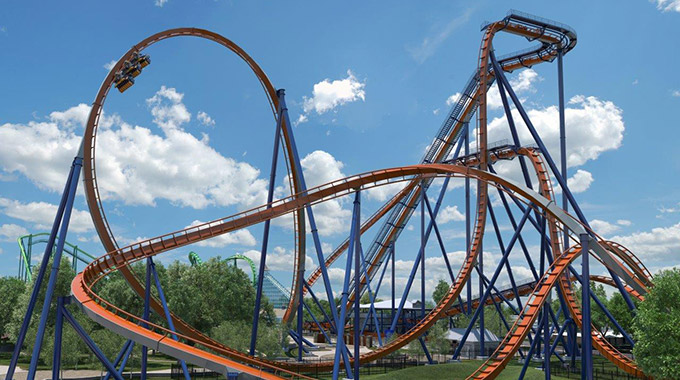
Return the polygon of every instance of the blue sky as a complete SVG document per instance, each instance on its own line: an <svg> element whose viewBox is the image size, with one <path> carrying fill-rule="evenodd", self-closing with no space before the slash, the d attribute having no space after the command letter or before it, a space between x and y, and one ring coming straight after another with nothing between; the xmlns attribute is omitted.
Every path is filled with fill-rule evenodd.
<svg viewBox="0 0 680 380"><path fill-rule="evenodd" d="M568 101L569 174L579 203L597 231L630 247L653 271L680 263L680 159L675 153L680 136L677 112L680 103L680 80L672 73L680 54L675 47L680 11L679 0L574 2L391 2L295 3L216 1L143 0L117 3L115 7L99 2L42 3L27 1L4 1L0 7L1 88L0 125L0 275L17 275L18 261L17 235L47 230L92 101L107 72L106 66L143 38L158 31L181 26L202 27L219 33L239 44L259 63L276 87L286 89L291 118L296 120L295 134L309 183L316 184L369 170L417 163L448 112L447 100L461 90L477 64L481 21L501 19L510 7L565 23L578 31L578 45L565 58L565 95ZM266 190L274 124L261 88L249 69L235 55L213 43L193 38L167 40L148 49L152 62L133 87L122 95L112 90L105 107L105 122L98 143L98 170L107 212L119 241L130 242L224 216L261 204ZM510 76L548 145L556 146L556 64L543 64ZM262 235L260 226L196 246L176 250L160 257L160 261L184 260L191 249L205 258L243 253L256 258ZM325 247L339 243L348 227L350 200L342 199L317 208ZM290 282L292 238L289 222L275 222L270 268L284 284ZM102 255L81 191L68 240L97 256ZM447 193L446 223L440 219L454 263L459 260L462 204L460 188ZM417 249L416 231L407 231L399 249L400 279L406 274ZM491 107L490 142L507 136L499 107ZM447 275L438 264L441 256L433 244L427 254L432 272L428 287ZM528 46L526 41L501 35L494 44L499 54ZM367 194L362 212L368 216L395 188ZM278 194L285 194L282 164L277 178ZM343 275L342 265L335 265L331 274L336 284ZM516 175L516 167L501 167L503 174ZM490 261L499 254L488 244Z"/></svg>

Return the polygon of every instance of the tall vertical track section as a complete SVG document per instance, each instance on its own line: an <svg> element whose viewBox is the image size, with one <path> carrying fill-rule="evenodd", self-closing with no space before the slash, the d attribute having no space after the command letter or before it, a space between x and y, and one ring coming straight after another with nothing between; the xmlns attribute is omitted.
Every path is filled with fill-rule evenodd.
<svg viewBox="0 0 680 380"><path fill-rule="evenodd" d="M283 319L285 323L292 320L299 302L325 272L353 243L349 238L339 244L305 280L304 275L306 222L305 211L313 205L376 187L401 183L402 189L360 225L359 238L375 232L365 254L366 267L358 284L352 283L350 300L360 296L372 284L414 211L434 180L456 178L476 181L476 216L465 259L455 276L447 294L433 309L406 331L358 358L361 364L377 360L420 338L439 320L464 311L462 305L456 305L464 288L470 281L483 245L489 215L496 224L489 198L490 192L497 191L504 201L508 198L525 213L516 234L527 220L537 228L543 220L546 228L539 236L552 256L546 270L536 276L535 287L525 286L495 293L488 299L480 298L479 304L529 295L516 321L496 351L471 378L495 378L516 354L529 334L552 289L556 289L577 326L585 323L571 288L574 277L569 275L570 265L579 255L588 254L611 270L612 277L594 276L592 280L615 286L623 281L620 289L641 300L651 284L649 271L629 250L617 243L603 240L593 232L582 218L572 216L556 204L551 179L555 176L549 152L515 142L505 147L489 147L487 140L487 92L492 85L504 78L504 73L554 60L572 50L576 44L576 33L568 26L513 11L501 20L484 25L478 65L419 164L358 174L310 189L300 188L301 169L291 128L281 128L281 134L292 195L231 216L121 247L116 242L105 214L96 175L96 139L99 122L109 90L114 86L115 75L129 58L157 42L174 37L199 37L219 43L238 55L253 71L263 88L275 120L281 123L285 112L275 88L263 71L247 53L233 42L213 32L194 28L171 29L146 38L126 52L107 75L96 96L85 130L83 169L86 199L98 234L107 253L88 264L72 282L72 297L88 316L105 327L129 339L194 364L219 371L235 370L268 379L303 378L333 368L334 361L277 361L232 349L191 326L176 315L171 315L178 340L169 339L175 332L119 308L97 294L97 284L109 274L119 271L141 299L145 297L145 284L132 273L131 264L182 247L290 214L294 215L296 249L290 303ZM594 347L621 369L640 378L645 378L633 361L612 347L597 330L593 328L592 339ZM529 162L538 187L535 191L526 171L524 185L494 173L493 167L498 161L513 159ZM502 31L538 42L537 46L494 59L493 37ZM458 156L464 141L470 138L470 124L475 114L477 152L470 155ZM150 306L154 312L164 316L163 301L151 297ZM578 243L582 235L590 235L589 252L582 252ZM562 234L572 242L571 248L562 250ZM343 330L345 321L335 327ZM515 223L506 204L510 220Z"/></svg>

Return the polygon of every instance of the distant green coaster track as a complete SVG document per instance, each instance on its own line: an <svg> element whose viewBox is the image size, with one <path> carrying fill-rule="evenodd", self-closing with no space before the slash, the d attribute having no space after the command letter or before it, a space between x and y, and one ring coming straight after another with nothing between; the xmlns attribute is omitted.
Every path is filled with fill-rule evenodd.
<svg viewBox="0 0 680 380"><path fill-rule="evenodd" d="M225 261L234 261L235 264L237 260L242 260L247 262L251 269L252 277L252 281L255 287L257 283L257 272L255 264L249 257L240 254L236 254L226 258ZM277 280L269 273L269 269L266 269L264 273L265 273L265 278L267 279L284 294L290 297L290 291ZM202 261L199 255L195 252L191 251L188 256L192 266L198 266L202 265Z"/></svg>
<svg viewBox="0 0 680 380"><path fill-rule="evenodd" d="M33 246L37 244L46 244L48 241L49 233L38 233L36 234L29 234L21 236L17 240L20 250L19 265L19 272L18 277L27 282L32 282L32 274L31 259ZM64 252L73 258L72 263L74 269L76 269L76 265L78 261L88 265L92 261L96 260L96 257L84 251L77 246L65 241L64 248Z"/></svg>

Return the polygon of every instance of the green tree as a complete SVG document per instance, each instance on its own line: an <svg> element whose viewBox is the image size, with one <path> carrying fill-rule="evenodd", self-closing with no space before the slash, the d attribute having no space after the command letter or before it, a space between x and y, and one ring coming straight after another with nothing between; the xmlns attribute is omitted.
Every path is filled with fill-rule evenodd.
<svg viewBox="0 0 680 380"><path fill-rule="evenodd" d="M449 331L448 324L448 320L445 318L438 321L429 329L426 337L428 349L435 353L444 354L452 353L451 351L452 347L451 340L447 339L448 331Z"/></svg>
<svg viewBox="0 0 680 380"><path fill-rule="evenodd" d="M618 291L613 294L613 296L607 301L606 306L613 316L625 331L629 334L633 332L633 320L634 314L629 308L622 295ZM633 300L634 304L638 304L637 300L634 297ZM612 326L613 330L616 328Z"/></svg>
<svg viewBox="0 0 680 380"><path fill-rule="evenodd" d="M248 352L250 345L250 333L252 325L241 320L228 320L223 322L213 330L211 336L215 339L230 347L243 352ZM258 326L258 334L256 350L261 356L272 357L283 355L282 344L282 340L287 327L280 325L265 325Z"/></svg>
<svg viewBox="0 0 680 380"><path fill-rule="evenodd" d="M450 286L449 285L445 280L441 279L440 279L435 288L432 294L432 298L437 305L447 294L448 294Z"/></svg>
<svg viewBox="0 0 680 380"><path fill-rule="evenodd" d="M633 329L636 342L633 351L636 362L646 374L658 379L680 379L680 326L680 269L662 271L653 278L654 285L646 295L644 300L640 303L633 321Z"/></svg>
<svg viewBox="0 0 680 380"><path fill-rule="evenodd" d="M206 260L202 265L193 267L176 261L167 268L166 279L173 279L162 285L167 296L169 308L187 322L202 331L210 331L225 321L241 321L245 323L251 323L255 301L255 290L249 277L240 269L230 265L219 257ZM271 325L275 323L276 319L273 308L265 297L262 304L260 317L262 322Z"/></svg>
<svg viewBox="0 0 680 380"><path fill-rule="evenodd" d="M360 301L361 304L369 304L370 302L370 297L368 292L367 290L361 298ZM376 303L381 301L383 300L377 297L376 297L374 301Z"/></svg>
<svg viewBox="0 0 680 380"><path fill-rule="evenodd" d="M18 301L20 297L25 290L25 283L17 278L9 277L0 278L0 303L0 337L5 336L8 332L7 328L12 318L13 311L18 305Z"/></svg>
<svg viewBox="0 0 680 380"><path fill-rule="evenodd" d="M609 319L604 312L595 302L591 296L591 321L593 326L603 335L613 327ZM590 282L590 286L592 291L605 306L607 306L607 296L603 285L594 282ZM574 286L574 290L580 308L581 303L581 296L582 292L580 286Z"/></svg>
<svg viewBox="0 0 680 380"><path fill-rule="evenodd" d="M56 298L70 295L70 284L75 274L67 257L62 257L56 281L53 299L51 304L41 350L41 361L49 365L52 361L52 353L54 341L54 329L56 314ZM7 331L11 340L16 341L20 328L24 318L38 271L37 265L33 274L33 282L30 286L26 286L23 293L19 296L10 321L7 325ZM40 318L41 311L51 271L48 270L43 280L26 336L22 354L30 356L34 345ZM63 330L62 352L69 354L62 357L66 360L65 365L76 363L84 357L89 355L86 347L69 327L65 324ZM72 304L69 308L86 331L92 330L93 323L75 308ZM47 267L52 268L52 258Z"/></svg>
<svg viewBox="0 0 680 380"><path fill-rule="evenodd" d="M310 296L304 299L305 304L309 307L314 316L320 323L325 321L325 317L322 311L319 307L313 300ZM330 303L326 300L320 298L319 303L328 316L332 318L331 313ZM304 314L304 320L307 322L313 322L313 320L306 311Z"/></svg>

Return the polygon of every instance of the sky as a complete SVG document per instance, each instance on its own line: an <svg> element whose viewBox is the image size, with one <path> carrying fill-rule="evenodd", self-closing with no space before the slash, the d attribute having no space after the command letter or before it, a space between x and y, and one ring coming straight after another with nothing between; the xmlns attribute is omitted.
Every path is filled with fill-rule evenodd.
<svg viewBox="0 0 680 380"><path fill-rule="evenodd" d="M79 1L56 3L11 0L0 3L0 77L0 276L16 276L19 269L18 236L49 231L71 161L79 146L91 103L109 69L126 50L152 33L176 27L201 27L218 33L237 43L256 60L276 87L284 89L307 182L310 187L357 173L418 163L477 64L482 21L502 19L510 8L569 24L578 33L578 44L564 59L569 185L595 231L628 247L653 271L680 265L680 158L675 154L680 136L677 111L680 106L680 80L672 71L680 56L676 46L680 8L679 0L571 2L511 1L362 2L324 3L305 1L290 4L254 1L147 0L117 2L114 10L108 3ZM152 62L126 93L109 92L97 141L97 171L106 213L118 242L127 244L258 206L265 203L275 124L267 99L253 73L235 54L210 41L186 37L162 41L146 50ZM559 161L556 63L547 63L509 74L510 80L555 159ZM160 262L187 261L192 249L204 259L240 253L259 261L263 226L256 226L159 255ZM464 211L461 183L454 181L437 218L455 274L463 261ZM314 207L325 254L344 239L349 229L352 199L340 198ZM267 265L278 280L289 285L292 272L293 230L289 218L274 221ZM92 224L81 183L67 240L97 257L104 253ZM397 245L397 290L402 289L419 245L419 213L415 214ZM496 87L489 91L489 142L509 137ZM427 295L439 279L449 279L438 245L430 243L427 249ZM367 191L362 204L363 220L399 189L394 186ZM500 34L493 43L498 55L530 46L525 40ZM339 294L344 271L344 257L329 270L335 294ZM499 260L499 244L490 239L484 252L487 269ZM276 197L286 196L285 166L280 158L276 182ZM513 249L514 277L527 278L532 273ZM519 179L515 163L498 165L500 174ZM314 268L318 260L310 245L306 269ZM531 143L527 128L519 128L522 142ZM513 232L501 216L506 241ZM37 245L33 265L44 248ZM421 290L415 288L408 297L416 298ZM438 182L428 196L435 199ZM390 287L386 279L381 296Z"/></svg>

